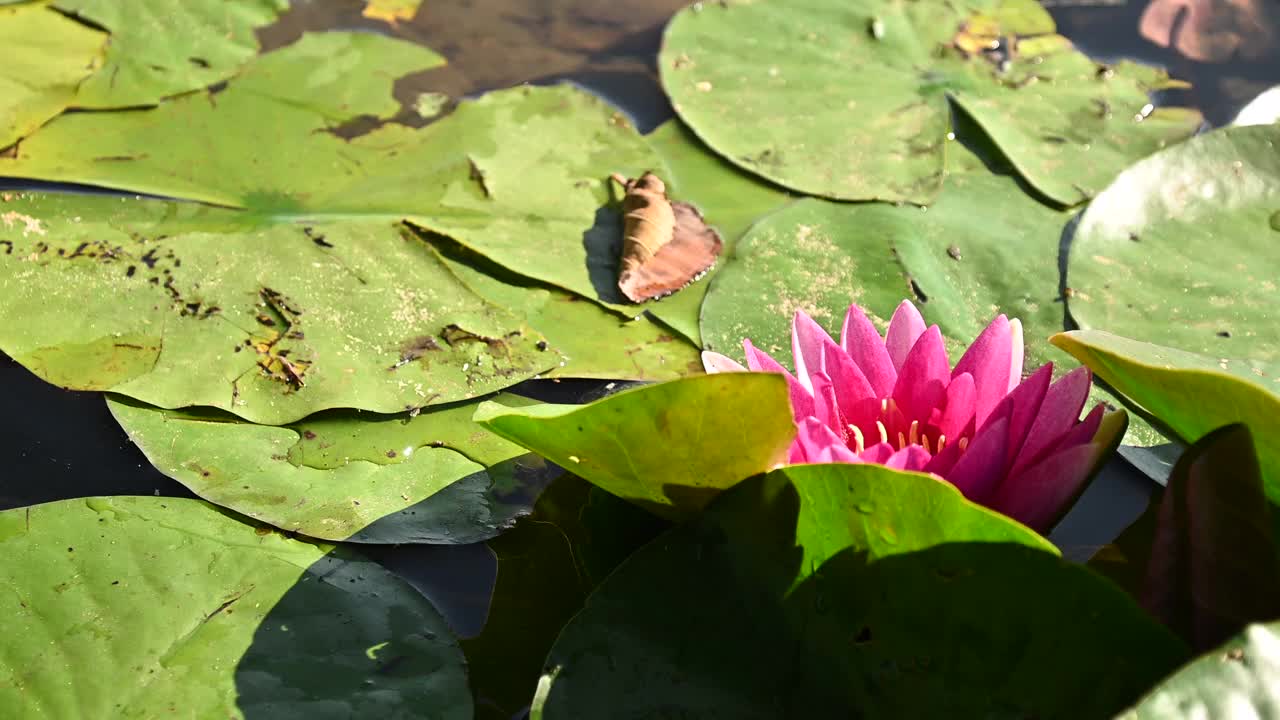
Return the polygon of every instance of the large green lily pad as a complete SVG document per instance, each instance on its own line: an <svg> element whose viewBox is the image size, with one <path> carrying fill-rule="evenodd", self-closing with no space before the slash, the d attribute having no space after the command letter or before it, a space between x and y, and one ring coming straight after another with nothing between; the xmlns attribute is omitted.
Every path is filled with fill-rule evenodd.
<svg viewBox="0 0 1280 720"><path fill-rule="evenodd" d="M1172 718L1206 718L1214 720L1243 717L1268 717L1280 703L1280 686L1275 681L1280 672L1280 622L1250 625L1237 637L1191 662L1161 683L1133 707L1117 716L1117 720L1166 720Z"/></svg>
<svg viewBox="0 0 1280 720"><path fill-rule="evenodd" d="M545 457L604 489L667 518L686 517L697 512L720 491L752 475L767 471L781 462L795 433L785 383L781 376L761 373L731 373L697 376L628 390L583 406L548 404L516 409L485 402L478 410L474 419L488 429Z"/></svg>
<svg viewBox="0 0 1280 720"><path fill-rule="evenodd" d="M932 202L944 182L943 145L951 128L949 96L970 113L1036 189L1065 206L1083 201L1130 162L1194 131L1200 120L1195 112L1150 113L1147 92L1168 85L1162 73L1127 63L1103 70L1054 32L1053 22L1037 4L1023 1L969 0L957 3L900 3L877 0L762 0L754 2L696 3L675 16L668 27L659 61L663 84L681 118L715 150L740 167L804 193L838 199Z"/></svg>
<svg viewBox="0 0 1280 720"><path fill-rule="evenodd" d="M1071 314L1080 326L1227 360L1224 369L1280 389L1280 329L1273 317L1280 295L1274 269L1280 266L1280 126L1230 127L1202 135L1138 162L1120 175L1085 211L1071 241L1067 280L1073 291L1068 303Z"/></svg>
<svg viewBox="0 0 1280 720"><path fill-rule="evenodd" d="M470 422L475 406L463 405L421 413L411 418L345 411L324 413L287 427L255 425L218 411L164 410L113 397L107 401L114 416L155 467L203 498L282 529L321 539L369 543L472 543L495 536L531 508L544 479L529 466L540 463L535 457L516 459L526 451ZM492 401L510 407L523 407L534 401L503 394Z"/></svg>
<svg viewBox="0 0 1280 720"><path fill-rule="evenodd" d="M1275 382L1257 378L1252 382L1227 371L1230 364L1221 360L1129 339L1101 331L1090 330L1064 333L1051 338L1054 344L1072 354L1121 395L1163 423L1185 443L1196 442L1212 431L1229 424L1242 423L1248 427L1256 444L1267 496L1273 504L1280 505L1280 401Z"/></svg>
<svg viewBox="0 0 1280 720"><path fill-rule="evenodd" d="M604 581L562 633L551 653L534 704L534 719L600 717L621 703L637 716L659 716L676 706L688 717L1103 717L1120 708L1185 657L1186 649L1117 588L1082 567L1063 561L1045 540L1016 523L966 501L956 489L929 476L895 472L879 465L795 465L745 482L725 493L695 522L668 532L636 553Z"/></svg>
<svg viewBox="0 0 1280 720"><path fill-rule="evenodd" d="M182 707L203 716L295 718L314 717L319 706L337 713L410 718L471 718L471 702L462 655L444 620L420 594L379 566L351 552L301 541L241 521L197 500L119 497L69 500L0 512L0 548L8 560L0 566L0 609L6 619L6 641L0 651L0 714L12 718L158 717Z"/></svg>
<svg viewBox="0 0 1280 720"><path fill-rule="evenodd" d="M78 85L101 64L106 35L69 19L40 3L29 3L12 7L0 7L0 47L4 47L5 59L0 65L0 149L6 148L35 130L72 104Z"/></svg>
<svg viewBox="0 0 1280 720"><path fill-rule="evenodd" d="M105 65L82 85L76 93L75 105L86 110L151 105L166 97L200 89L227 78L257 54L259 47L254 31L269 24L289 6L287 0L128 0L55 0L54 7L111 33Z"/></svg>
<svg viewBox="0 0 1280 720"><path fill-rule="evenodd" d="M149 112L65 115L23 146L15 159L0 158L0 174L33 179L84 183L242 208L275 220L337 218L388 221L411 220L416 226L451 238L516 273L570 291L633 317L645 307L623 303L615 284L622 223L609 174L637 175L650 168L665 174L662 162L620 112L586 92L567 85L548 88L523 87L491 93L460 105L450 116L419 130L391 123L347 141L333 133L334 127L363 115L382 116L395 109L389 90L395 76L435 65L439 57L425 49L373 34L306 34L298 43L260 57L221 91L183 96ZM219 152L210 154L203 137L219 137ZM347 81L355 73L368 80L357 83Z"/></svg>
<svg viewBox="0 0 1280 720"><path fill-rule="evenodd" d="M355 407L386 413L480 396L557 365L554 353L538 349L541 338L517 317L481 299L452 275L432 248L390 222L361 220L257 224L240 214L187 205L96 196L24 195L0 206L0 349L48 381L74 389L112 390L164 408L198 405L220 408L255 422L280 425L329 407Z"/></svg>

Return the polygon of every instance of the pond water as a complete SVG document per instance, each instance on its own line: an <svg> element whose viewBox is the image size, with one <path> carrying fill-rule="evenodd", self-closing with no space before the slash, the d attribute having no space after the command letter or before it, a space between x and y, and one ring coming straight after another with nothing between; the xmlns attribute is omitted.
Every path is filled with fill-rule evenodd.
<svg viewBox="0 0 1280 720"><path fill-rule="evenodd" d="M569 80L592 90L628 112L644 132L673 116L659 85L654 64L664 22L685 3L681 0L427 0L417 17L390 30L395 35L430 47L448 57L449 66L406 77L396 84L396 97L407 105L422 91L442 92L456 98L525 82L543 84ZM68 392L48 385L0 354L0 379L6 412L0 414L0 453L8 480L0 485L0 509L66 498L107 494L192 496L184 487L157 472L126 438L96 394ZM1173 76L1194 83L1175 99L1199 107L1214 126L1228 122L1242 106L1264 89L1280 82L1280 25L1239 30L1234 41L1192 43L1186 35L1197 30L1193 13L1214 12L1219 25L1230 25L1229 10L1249 3L1179 0L1163 44L1173 34L1175 47L1164 47L1138 34L1149 5L1142 0L1055 0L1049 4L1062 32L1095 57L1109 61L1125 56L1166 66ZM475 634L482 625L497 566L483 545L445 548L384 548L375 553L386 566L405 575L432 598L463 636ZM1115 462L1053 536L1077 558L1109 539L1139 511L1153 484L1122 461ZM306 31L358 28L386 32L387 25L361 16L362 2L303 1L260 35L268 49L290 43ZM525 389L548 400L577 401L600 388L601 382L538 383ZM1280 11L1269 7L1270 22L1279 22ZM1203 57L1194 60L1178 49L1189 48ZM406 111L398 119L412 123L417 117Z"/></svg>

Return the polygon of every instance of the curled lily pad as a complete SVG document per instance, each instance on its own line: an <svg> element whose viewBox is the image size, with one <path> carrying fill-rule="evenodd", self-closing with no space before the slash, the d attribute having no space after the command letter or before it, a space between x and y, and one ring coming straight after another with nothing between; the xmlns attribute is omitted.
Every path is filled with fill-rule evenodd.
<svg viewBox="0 0 1280 720"><path fill-rule="evenodd" d="M1072 290L1068 301L1071 314L1081 328L1098 330L1225 360L1225 370L1280 390L1280 330L1273 318L1280 296L1274 270L1280 261L1280 125L1223 128L1197 137L1138 162L1118 176L1083 213L1070 245L1067 281Z"/></svg>
<svg viewBox="0 0 1280 720"><path fill-rule="evenodd" d="M314 717L317 706L406 718L471 718L471 702L462 653L442 617L420 594L378 565L353 552L292 539L264 527L256 527L200 501L169 498L117 497L69 500L0 512L0 549L12 560L0 565L0 581L7 590L0 602L10 635L0 651L0 713L7 717L46 718L167 715L177 706L223 717Z"/></svg>
<svg viewBox="0 0 1280 720"><path fill-rule="evenodd" d="M1183 659L1187 650L1116 587L1085 569L1062 561L1047 542L1022 526L966 501L956 489L931 477L867 464L793 466L747 481L724 493L695 522L673 529L635 553L599 586L552 647L534 704L534 719L598 717L624 697L632 713L660 715L672 706L698 717L976 717L981 716L1106 717ZM1063 670L1046 677L1043 668L1050 665Z"/></svg>
<svg viewBox="0 0 1280 720"><path fill-rule="evenodd" d="M755 2L696 3L677 14L667 29L659 62L663 84L681 118L716 151L739 166L803 193L844 200L880 199L930 203L943 185L945 137L951 128L949 96L971 115L1033 186L1062 205L1080 202L1131 161L1194 131L1200 118L1192 111L1151 118L1147 91L1168 84L1161 73L1129 64L1103 69L1054 33L1053 21L1034 2L981 0L958 3L893 3L880 0L766 0Z"/></svg>
<svg viewBox="0 0 1280 720"><path fill-rule="evenodd" d="M0 7L0 46L5 48L5 60L0 66L0 149L6 148L27 135L74 103L77 86L101 64L106 35L74 21L40 3L27 3L11 7Z"/></svg>
<svg viewBox="0 0 1280 720"><path fill-rule="evenodd" d="M456 544L482 541L498 534L529 510L548 477L538 457L521 457L526 451L471 423L472 405L423 412L411 418L344 411L324 413L287 427L257 426L221 412L163 410L123 399L108 399L112 413L151 462L207 500L288 531L322 539L369 543L415 543ZM491 402L518 409L534 401L503 394Z"/></svg>

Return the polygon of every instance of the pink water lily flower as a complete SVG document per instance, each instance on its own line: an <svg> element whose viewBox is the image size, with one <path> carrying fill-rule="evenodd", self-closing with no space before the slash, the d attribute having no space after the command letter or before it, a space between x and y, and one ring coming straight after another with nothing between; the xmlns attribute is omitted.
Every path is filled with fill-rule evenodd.
<svg viewBox="0 0 1280 720"><path fill-rule="evenodd" d="M1058 521L1081 490L1102 456L1127 425L1123 412L1105 413L1101 404L1079 419L1092 381L1088 369L1077 368L1053 383L1051 363L1022 380L1023 346L1021 323L996 316L952 369L937 325L927 327L915 305L906 300L896 309L883 338L860 308L850 305L838 344L811 318L802 312L795 314L792 336L795 376L745 339L747 368L717 352L702 353L707 372L757 371L782 373L787 379L798 434L789 451L789 463L865 462L935 474L959 488L968 498L1045 532Z"/></svg>

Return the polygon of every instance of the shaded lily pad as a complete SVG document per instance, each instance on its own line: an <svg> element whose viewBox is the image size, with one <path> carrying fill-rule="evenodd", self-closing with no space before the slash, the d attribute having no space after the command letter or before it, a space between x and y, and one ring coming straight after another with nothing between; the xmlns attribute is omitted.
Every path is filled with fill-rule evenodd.
<svg viewBox="0 0 1280 720"><path fill-rule="evenodd" d="M472 543L493 537L530 510L548 475L539 471L541 461L471 422L474 406L466 405L425 412L411 418L344 411L324 413L287 427L255 425L216 411L163 410L115 398L107 400L113 414L154 466L207 500L288 531L323 539L370 543ZM503 394L491 402L510 408L528 406L534 401Z"/></svg>
<svg viewBox="0 0 1280 720"><path fill-rule="evenodd" d="M97 109L152 105L164 98L205 87L229 77L257 54L259 47L253 31L269 24L289 6L286 0L132 0L122 3L111 0L55 0L54 7L111 33L105 65L77 90L75 107Z"/></svg>
<svg viewBox="0 0 1280 720"><path fill-rule="evenodd" d="M1188 717L1208 718L1267 717L1280 702L1280 686L1274 681L1280 674L1280 623L1250 625L1245 631L1220 647L1199 657L1162 682L1130 709L1117 716L1117 720L1159 720Z"/></svg>
<svg viewBox="0 0 1280 720"><path fill-rule="evenodd" d="M258 225L241 214L188 205L95 196L24 195L0 206L0 348L47 381L76 389L112 390L161 407L201 405L224 409L255 422L281 425L326 408L352 406L386 413L474 397L511 385L555 365L554 354L537 349L541 338L516 317L478 297L454 277L431 248L388 222L360 220Z"/></svg>
<svg viewBox="0 0 1280 720"><path fill-rule="evenodd" d="M780 463L795 433L785 383L781 376L761 373L731 373L699 376L631 389L583 406L544 404L518 410L484 402L476 412L475 421L497 434L525 446L600 487L667 518L679 518L695 513L720 491L752 475L766 471Z"/></svg>
<svg viewBox="0 0 1280 720"><path fill-rule="evenodd" d="M712 279L730 255L736 242L754 221L791 200L784 190L773 187L742 171L712 152L679 119L672 119L655 129L646 138L662 159L671 174L666 183L672 198L691 203L700 210L709 224L717 229L725 244L720 260L705 276L672 296L645 306L650 314L697 343L702 340L698 326L700 310Z"/></svg>
<svg viewBox="0 0 1280 720"><path fill-rule="evenodd" d="M1253 622L1259 622L1280 616L1280 559L1273 541L1273 511L1267 502L1250 432L1244 425L1231 425L1211 432L1186 451L1175 466L1158 511L1141 597L1143 606L1197 650L1207 650L1225 641Z"/></svg>
<svg viewBox="0 0 1280 720"><path fill-rule="evenodd" d="M0 47L4 47L5 59L0 65L0 149L8 147L66 109L74 101L77 86L101 64L107 36L70 19L40 3L28 3L12 7L0 7Z"/></svg>
<svg viewBox="0 0 1280 720"><path fill-rule="evenodd" d="M1280 267L1280 126L1225 127L1140 161L1122 173L1085 211L1071 241L1067 281L1072 290L1068 309L1081 328L1098 330L1227 360L1224 369L1280 391L1280 329L1273 317L1280 295L1274 268Z"/></svg>
<svg viewBox="0 0 1280 720"><path fill-rule="evenodd" d="M668 532L633 555L604 581L562 633L551 653L534 704L534 719L600 717L623 698L630 713L655 716L675 706L690 717L774 718L779 717L1103 717L1120 708L1185 657L1186 649L1114 586L1085 569L1062 560L1047 542L1022 526L967 501L954 488L931 477L869 465L792 466L743 483L723 494L698 521Z"/></svg>
<svg viewBox="0 0 1280 720"><path fill-rule="evenodd" d="M8 590L0 601L9 636L0 652L0 715L29 718L160 716L180 706L223 717L313 717L317 707L354 708L379 716L423 718L471 718L471 703L462 653L443 619L421 595L379 566L352 552L290 539L267 528L257 528L197 500L117 497L70 500L0 512L0 548L10 560L0 565L0 581Z"/></svg>
<svg viewBox="0 0 1280 720"><path fill-rule="evenodd" d="M1073 355L1120 394L1163 423L1189 445L1225 424L1242 423L1249 428L1256 443L1267 497L1273 504L1280 504L1280 397L1271 390L1276 384L1260 378L1254 383L1241 378L1242 373L1229 373L1225 363L1217 359L1120 337L1103 331L1088 330L1063 333L1052 338L1052 343Z"/></svg>
<svg viewBox="0 0 1280 720"><path fill-rule="evenodd" d="M1065 205L1081 202L1129 163L1172 140L1190 135L1200 122L1192 112L1150 115L1147 92L1168 84L1162 73L1126 63L1104 71L1054 32L1052 20L1035 3L981 0L959 3L893 3L876 0L771 0L758 2L697 3L677 14L667 28L659 61L663 84L681 118L711 147L737 165L795 190L833 199L932 202L943 184L945 138L951 129L949 96L970 112L1029 182L1045 195Z"/></svg>

